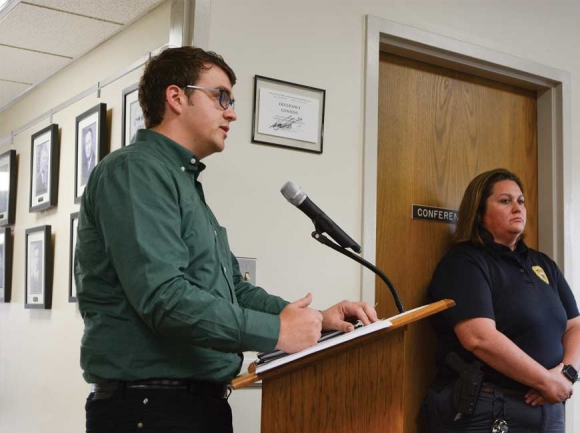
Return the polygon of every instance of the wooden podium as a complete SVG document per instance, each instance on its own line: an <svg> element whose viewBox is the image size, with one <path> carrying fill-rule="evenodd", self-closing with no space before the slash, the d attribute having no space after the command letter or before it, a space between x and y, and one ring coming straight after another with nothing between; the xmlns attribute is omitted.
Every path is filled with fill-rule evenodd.
<svg viewBox="0 0 580 433"><path fill-rule="evenodd" d="M442 300L390 318L392 326L337 345L296 360L259 374L251 373L235 378L231 384L234 389L242 388L262 379L262 400L261 433L351 433L356 432L375 433L394 433L403 431L404 373L404 332L408 325L456 305L453 300Z"/></svg>

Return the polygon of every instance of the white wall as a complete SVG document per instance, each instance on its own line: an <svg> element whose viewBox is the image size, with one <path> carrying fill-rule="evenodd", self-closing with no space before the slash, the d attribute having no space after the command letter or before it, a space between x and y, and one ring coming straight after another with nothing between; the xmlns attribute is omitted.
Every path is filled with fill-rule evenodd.
<svg viewBox="0 0 580 433"><path fill-rule="evenodd" d="M310 239L311 222L283 200L278 190L285 181L294 180L355 239L362 238L362 161L364 65L364 15L369 14L569 71L574 84L580 77L580 59L574 51L580 40L580 4L575 1L493 1L323 0L296 0L290 3L277 0L212 0L209 48L223 55L239 76L234 90L239 120L232 126L224 153L207 158L203 182L208 200L223 225L227 227L232 248L237 255L258 258L258 283L275 293L292 300L312 290L317 308L343 299L360 297L360 267ZM13 303L0 305L0 431L76 432L82 430L85 389L78 365L78 344L83 326L75 306L66 302L68 270L68 215L77 209L73 202L73 155L74 117L98 101L89 97L54 118L62 127L61 177L58 210L37 215L28 213L28 178L30 135L45 124L24 133L14 142L20 156L13 295ZM322 88L327 90L324 147L322 156L251 144L253 78L256 74ZM118 70L167 41L169 8L165 5L49 81L0 116L0 137L70 96ZM52 224L56 247L55 284L53 310L47 312L23 310L24 229L45 223ZM580 152L575 144L580 94L572 92L572 140L565 152L568 171L566 229L566 264L580 261L580 247L572 243L579 230L575 222L580 200L580 179L571 169L580 164ZM259 390L236 391L232 398L237 433L257 432ZM102 100L113 108L113 148L120 147L120 90L137 80L137 72L103 90ZM580 270L568 266L565 273L572 287L580 288ZM579 412L580 400L570 400L568 415ZM569 431L580 431L580 418L571 421ZM47 401L46 394L60 397Z"/></svg>

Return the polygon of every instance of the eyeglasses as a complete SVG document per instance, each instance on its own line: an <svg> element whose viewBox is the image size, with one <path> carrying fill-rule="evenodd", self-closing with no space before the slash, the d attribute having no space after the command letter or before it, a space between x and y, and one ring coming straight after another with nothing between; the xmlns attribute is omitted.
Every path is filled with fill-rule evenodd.
<svg viewBox="0 0 580 433"><path fill-rule="evenodd" d="M211 91L215 92L219 92L219 103L222 108L226 110L231 106L235 111L235 100L231 98L231 97L228 91L224 89L198 86L190 85L186 85L185 88L189 88L194 89Z"/></svg>

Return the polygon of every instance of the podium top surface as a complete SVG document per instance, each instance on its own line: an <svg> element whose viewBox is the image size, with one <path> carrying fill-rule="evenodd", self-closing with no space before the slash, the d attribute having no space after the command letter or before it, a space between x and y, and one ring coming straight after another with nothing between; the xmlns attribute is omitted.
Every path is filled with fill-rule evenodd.
<svg viewBox="0 0 580 433"><path fill-rule="evenodd" d="M390 326L382 328L371 334L367 333L361 335L360 338L371 338L375 333L377 336L389 333L440 312L452 307L456 304L453 300L446 299L434 303L425 305L394 316L384 320L390 322ZM344 342L338 345L332 345L332 347L324 348L297 359L258 374L254 371L247 374L236 377L231 383L232 389L239 389L261 380L271 372L302 361L307 360L327 351L332 350L357 340L359 337Z"/></svg>

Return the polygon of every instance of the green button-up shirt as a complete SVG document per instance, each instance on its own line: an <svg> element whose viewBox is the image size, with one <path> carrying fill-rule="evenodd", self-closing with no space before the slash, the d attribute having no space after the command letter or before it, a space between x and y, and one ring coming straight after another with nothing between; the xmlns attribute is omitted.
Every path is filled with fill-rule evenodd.
<svg viewBox="0 0 580 433"><path fill-rule="evenodd" d="M79 218L75 260L75 274L79 306L85 325L81 348L81 365L87 382L100 382L106 380L136 380L152 378L190 378L220 382L229 382L239 371L242 358L239 352L248 350L271 351L277 343L280 328L279 313L288 303L242 280L237 262L229 247L225 228L221 227L206 203L198 176L205 167L190 151L164 136L149 130L139 130L136 143L108 155L93 171L84 191Z"/></svg>

